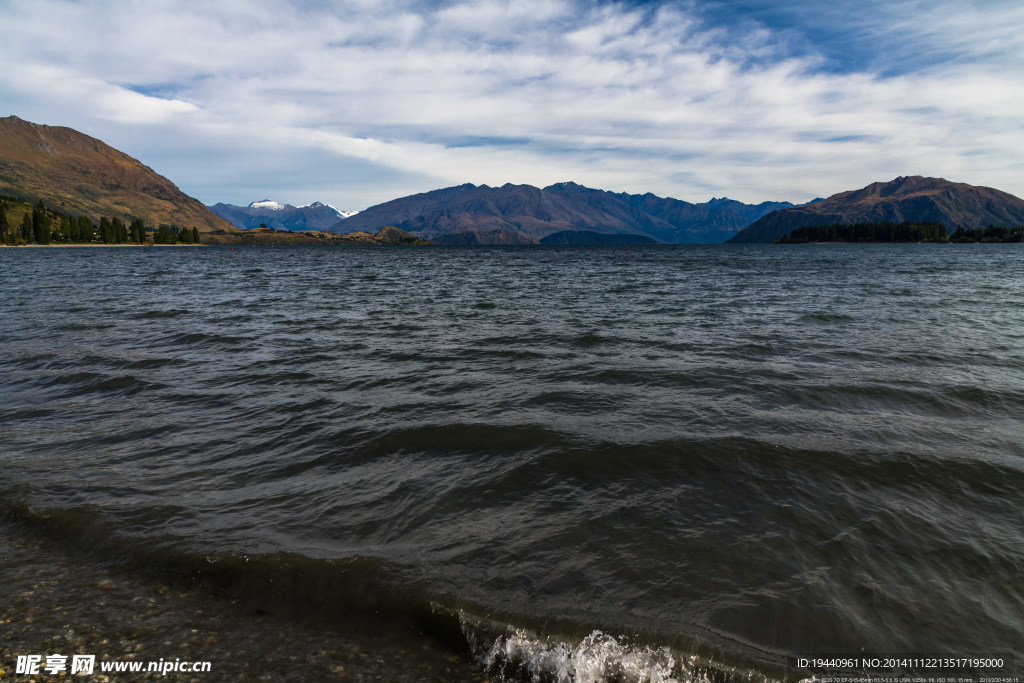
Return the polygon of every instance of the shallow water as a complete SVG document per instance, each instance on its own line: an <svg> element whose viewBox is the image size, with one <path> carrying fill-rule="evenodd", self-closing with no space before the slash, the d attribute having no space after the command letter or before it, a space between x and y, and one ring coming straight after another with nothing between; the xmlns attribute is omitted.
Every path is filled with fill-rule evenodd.
<svg viewBox="0 0 1024 683"><path fill-rule="evenodd" d="M1016 245L810 245L806 246L441 248L7 249L0 251L0 501L7 519L113 571L158 578L334 632L370 620L432 651L430 657L456 652L483 677L558 680L775 679L799 677L791 659L806 654L853 653L984 656L1019 652L1024 636L1024 252Z"/></svg>

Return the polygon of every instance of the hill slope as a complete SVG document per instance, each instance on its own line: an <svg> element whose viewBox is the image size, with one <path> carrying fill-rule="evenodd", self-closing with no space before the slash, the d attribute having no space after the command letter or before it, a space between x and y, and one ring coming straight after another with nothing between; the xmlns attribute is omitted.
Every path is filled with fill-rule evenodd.
<svg viewBox="0 0 1024 683"><path fill-rule="evenodd" d="M995 189L951 182L940 178L912 176L899 178L883 183L873 183L859 190L843 192L816 203L778 210L764 216L731 238L729 243L770 243L799 227L818 225L891 222L940 222L951 232L957 226L968 228L984 227L990 224L1010 226L1024 223L1024 200Z"/></svg>
<svg viewBox="0 0 1024 683"><path fill-rule="evenodd" d="M140 162L96 139L69 128L35 124L13 116L0 119L0 191L33 201L39 199L63 213L86 215L94 219L105 216L125 219L142 218L150 228L163 224L198 228L200 232L236 231L231 224L210 212L201 202L184 194L173 183Z"/></svg>

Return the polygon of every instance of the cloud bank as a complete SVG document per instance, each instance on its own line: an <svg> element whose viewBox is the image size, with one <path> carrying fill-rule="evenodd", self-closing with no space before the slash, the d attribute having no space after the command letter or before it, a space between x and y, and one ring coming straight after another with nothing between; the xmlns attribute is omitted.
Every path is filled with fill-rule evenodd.
<svg viewBox="0 0 1024 683"><path fill-rule="evenodd" d="M1016 2L840 2L824 12L818 3L722 2L612 2L553 0L419 2L392 0L380 2L137 2L16 0L0 3L0 54L8 66L0 76L0 97L11 113L40 123L74 126L139 158L205 202L245 203L266 196L296 204L319 200L355 210L398 196L464 182L545 184L567 180L614 191L647 192L695 201L725 195L746 201L810 199L901 175L934 175L1024 194L1024 89L1018 84L1024 64L1024 8Z"/></svg>

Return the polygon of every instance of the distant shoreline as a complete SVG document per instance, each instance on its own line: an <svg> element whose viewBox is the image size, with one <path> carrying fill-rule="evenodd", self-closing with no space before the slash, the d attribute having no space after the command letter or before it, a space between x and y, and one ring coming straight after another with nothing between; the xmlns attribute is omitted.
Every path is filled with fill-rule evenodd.
<svg viewBox="0 0 1024 683"><path fill-rule="evenodd" d="M202 244L146 244L142 245L130 243L118 244L94 244L79 243L75 244L50 244L0 245L0 247L7 248L94 248L121 248L125 247L136 248L163 247L204 247L210 245Z"/></svg>

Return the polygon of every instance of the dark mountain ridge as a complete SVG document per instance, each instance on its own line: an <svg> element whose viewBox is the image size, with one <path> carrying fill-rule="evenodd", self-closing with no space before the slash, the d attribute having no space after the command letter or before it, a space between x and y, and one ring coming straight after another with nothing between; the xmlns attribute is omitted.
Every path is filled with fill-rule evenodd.
<svg viewBox="0 0 1024 683"><path fill-rule="evenodd" d="M638 235L669 243L720 243L768 211L793 205L787 202L779 202L748 205L727 198L715 199L705 204L693 204L677 199L603 191L565 182L542 188L509 184L500 187L466 184L405 197L374 206L333 226L335 232L370 231L389 224L429 239L438 239L450 233L507 231L537 240L554 233L570 230L585 230L597 233Z"/></svg>
<svg viewBox="0 0 1024 683"><path fill-rule="evenodd" d="M918 176L902 176L888 182L876 182L858 190L842 192L815 203L777 210L760 218L730 239L730 243L770 243L800 227L836 224L926 222L942 223L950 233L959 225L971 230L991 224L1009 226L1024 224L1024 200L996 189L948 181L944 179Z"/></svg>
<svg viewBox="0 0 1024 683"><path fill-rule="evenodd" d="M776 209L793 206L788 202L767 202L757 205L750 205L726 198L714 198L707 203L695 204L672 198L663 198L650 193L639 195L609 192L587 188L570 182L549 186L544 190L589 205L615 217L634 228L625 232L645 234L661 242L676 243L720 243L761 216Z"/></svg>

